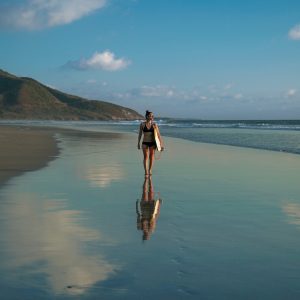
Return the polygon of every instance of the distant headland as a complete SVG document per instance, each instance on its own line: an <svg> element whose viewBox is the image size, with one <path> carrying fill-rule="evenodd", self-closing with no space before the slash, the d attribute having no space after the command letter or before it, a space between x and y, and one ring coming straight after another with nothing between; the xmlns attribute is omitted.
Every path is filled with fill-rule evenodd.
<svg viewBox="0 0 300 300"><path fill-rule="evenodd" d="M25 77L18 77L0 69L0 119L55 120L132 120L144 118L139 113L129 108L120 106L112 103L98 100L90 100L65 93L42 84L34 79Z"/></svg>

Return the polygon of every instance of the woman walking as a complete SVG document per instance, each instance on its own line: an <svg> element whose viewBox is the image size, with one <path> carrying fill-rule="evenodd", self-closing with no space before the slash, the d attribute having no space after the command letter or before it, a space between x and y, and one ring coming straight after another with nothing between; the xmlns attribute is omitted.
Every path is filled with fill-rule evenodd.
<svg viewBox="0 0 300 300"><path fill-rule="evenodd" d="M138 149L142 148L141 147L140 143L142 135L143 135L142 147L144 158L143 163L145 172L145 176L153 175L152 174L152 169L154 161L154 157L155 151L157 147L155 140L155 131L157 135L161 145L162 145L161 150L165 149L164 148L162 139L160 135L159 129L156 123L154 123L154 117L153 113L147 110L145 116L145 121L140 124L139 134L138 139Z"/></svg>

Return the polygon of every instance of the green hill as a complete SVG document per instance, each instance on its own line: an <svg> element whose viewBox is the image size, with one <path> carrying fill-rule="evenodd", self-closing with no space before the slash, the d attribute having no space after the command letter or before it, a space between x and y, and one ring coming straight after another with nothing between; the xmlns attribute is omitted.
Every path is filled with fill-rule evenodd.
<svg viewBox="0 0 300 300"><path fill-rule="evenodd" d="M0 69L0 119L12 119L57 120L129 120L140 119L143 117L135 111L131 109L107 102L95 100L89 100L76 96L67 94L44 85L33 79L24 77L18 77L8 73Z"/></svg>

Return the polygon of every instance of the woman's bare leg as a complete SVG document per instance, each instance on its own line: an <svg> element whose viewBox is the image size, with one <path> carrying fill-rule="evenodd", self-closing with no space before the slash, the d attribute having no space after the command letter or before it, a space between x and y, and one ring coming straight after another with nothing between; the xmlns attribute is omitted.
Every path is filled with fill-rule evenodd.
<svg viewBox="0 0 300 300"><path fill-rule="evenodd" d="M154 158L155 152L155 147L150 147L149 150L150 151L149 156L149 173L151 176L152 172L152 169L155 157Z"/></svg>
<svg viewBox="0 0 300 300"><path fill-rule="evenodd" d="M145 174L146 175L148 175L149 174L147 166L148 165L149 153L148 147L143 145L143 152L144 158L143 163Z"/></svg>

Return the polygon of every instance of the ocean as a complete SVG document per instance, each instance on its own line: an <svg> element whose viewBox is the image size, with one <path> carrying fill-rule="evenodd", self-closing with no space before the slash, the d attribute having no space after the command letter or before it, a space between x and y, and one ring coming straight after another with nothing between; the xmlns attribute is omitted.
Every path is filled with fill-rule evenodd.
<svg viewBox="0 0 300 300"><path fill-rule="evenodd" d="M196 142L219 144L260 149L300 154L300 120L240 120L234 121L228 120L224 121L220 120L214 121L190 119L160 119L155 121L160 126L161 135L189 140ZM138 132L140 120L134 121L2 121L0 124L12 124L61 127L92 131L113 131Z"/></svg>

